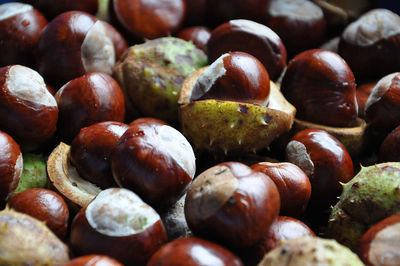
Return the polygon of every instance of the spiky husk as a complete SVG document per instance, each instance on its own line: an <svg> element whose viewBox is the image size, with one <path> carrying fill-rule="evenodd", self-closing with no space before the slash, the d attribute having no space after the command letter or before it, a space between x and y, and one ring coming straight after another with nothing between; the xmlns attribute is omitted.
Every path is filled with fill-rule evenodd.
<svg viewBox="0 0 400 266"><path fill-rule="evenodd" d="M349 182L345 185L339 201L332 210L327 231L328 236L334 238L341 243L355 250L358 241L368 228L379 221L391 215L400 213L400 163L394 162L389 162L362 168L358 174Z"/></svg>

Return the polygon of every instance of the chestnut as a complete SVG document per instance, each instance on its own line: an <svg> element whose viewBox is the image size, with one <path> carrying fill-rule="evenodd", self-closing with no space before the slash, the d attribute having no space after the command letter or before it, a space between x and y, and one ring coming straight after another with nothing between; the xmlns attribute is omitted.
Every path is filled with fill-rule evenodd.
<svg viewBox="0 0 400 266"><path fill-rule="evenodd" d="M323 11L319 6L308 0L272 0L268 9L268 20L266 24L269 27L279 35L286 47L289 58L291 58L302 51L313 48L318 47L324 40L327 28Z"/></svg>
<svg viewBox="0 0 400 266"><path fill-rule="evenodd" d="M192 41L195 46L200 49L207 53L207 43L211 35L211 31L209 28L201 26L191 26L193 27L188 27L183 29L178 32L177 37L183 39L187 41Z"/></svg>
<svg viewBox="0 0 400 266"><path fill-rule="evenodd" d="M85 207L80 210L73 220L71 227L70 240L70 246L73 252L79 256L90 254L103 254L116 259L125 265L145 265L150 258L161 246L168 239L163 225L159 215L150 206L145 203L136 194L129 190L121 188L109 188L99 193L96 198Z"/></svg>
<svg viewBox="0 0 400 266"><path fill-rule="evenodd" d="M191 101L207 99L226 100L241 102L255 103L266 106L268 102L268 98L270 93L270 81L268 73L265 68L259 60L250 54L242 52L231 52L222 55L205 70L199 77L193 87L191 97Z"/></svg>
<svg viewBox="0 0 400 266"><path fill-rule="evenodd" d="M58 87L73 79L90 72L99 72L112 74L113 68L115 64L115 49L111 37L107 34L107 30L103 23L95 17L87 13L79 11L70 11L61 14L54 18L43 31L40 37L38 45L38 67L39 71L50 84Z"/></svg>
<svg viewBox="0 0 400 266"><path fill-rule="evenodd" d="M43 29L47 24L46 18L37 10L30 5L21 3L13 2L13 3L0 4L0 66L3 66L15 64L19 64L31 67L35 67L35 53L39 38L40 35Z"/></svg>
<svg viewBox="0 0 400 266"><path fill-rule="evenodd" d="M400 262L400 245L399 241L400 235L400 214L387 217L371 227L362 236L358 243L358 254L362 261L367 265L398 265Z"/></svg>
<svg viewBox="0 0 400 266"><path fill-rule="evenodd" d="M367 122L371 123L371 126L378 131L383 135L387 134L400 124L400 72L396 72L388 75L380 79L371 92L367 101L365 105L365 114Z"/></svg>
<svg viewBox="0 0 400 266"><path fill-rule="evenodd" d="M104 255L86 255L78 257L77 257L64 264L64 266L123 266L123 264L108 256Z"/></svg>
<svg viewBox="0 0 400 266"><path fill-rule="evenodd" d="M375 78L379 79L386 75L399 70L400 64L397 59L400 54L399 50L400 42L400 16L386 9L374 9L364 14L358 19L346 27L341 36L339 47L339 53L346 61L349 65L357 79L366 79Z"/></svg>
<svg viewBox="0 0 400 266"><path fill-rule="evenodd" d="M100 0L81 0L77 1L65 0L58 0L56 5L53 0L23 0L23 2L30 4L34 6L42 12L49 18L53 18L60 14L68 11L77 10L87 12L94 15L97 11Z"/></svg>
<svg viewBox="0 0 400 266"><path fill-rule="evenodd" d="M365 107L370 94L371 94L372 90L375 86L378 83L375 81L373 82L371 82L365 83L357 87L356 92L357 101L358 107L358 116L362 118L365 118Z"/></svg>
<svg viewBox="0 0 400 266"><path fill-rule="evenodd" d="M194 152L190 144L186 139L179 131L160 120L152 118L140 118L129 124L129 127L121 137L119 141L111 155L111 167L114 179L119 186L127 188L135 192L147 203L157 209L162 209L172 205L183 195L195 174L195 157Z"/></svg>
<svg viewBox="0 0 400 266"><path fill-rule="evenodd" d="M58 118L58 109L56 100L47 89L43 79L39 73L27 67L19 65L10 65L0 69L0 129L11 135L17 142L23 150L34 150L38 148L52 137L55 132Z"/></svg>
<svg viewBox="0 0 400 266"><path fill-rule="evenodd" d="M21 151L19 146L10 135L0 130L0 147L2 147L0 150L0 178L1 182L0 189L0 206L3 206L3 204L13 193L17 186L21 176L23 168L23 159Z"/></svg>
<svg viewBox="0 0 400 266"><path fill-rule="evenodd" d="M69 217L69 209L63 198L58 194L52 190L41 188L31 188L15 194L8 202L8 206L16 211L24 213L46 223L46 224L60 239L64 239L66 236Z"/></svg>
<svg viewBox="0 0 400 266"><path fill-rule="evenodd" d="M263 173L273 180L279 191L281 203L280 215L286 215L294 217L300 216L306 210L311 193L311 185L308 177L299 167L294 164L285 162L281 163L260 162L250 166L254 171L258 171Z"/></svg>
<svg viewBox="0 0 400 266"><path fill-rule="evenodd" d="M71 141L79 132L81 128L98 122L109 121L123 122L125 115L125 101L123 92L119 85L112 77L105 73L93 72L76 78L65 84L62 88L58 90L55 96L59 110L59 118L57 128L59 135L67 142Z"/></svg>
<svg viewBox="0 0 400 266"><path fill-rule="evenodd" d="M112 8L119 23L130 33L136 38L145 39L154 39L154 38L166 36L177 31L183 22L186 12L186 5L184 0L165 1L133 0L112 0Z"/></svg>
<svg viewBox="0 0 400 266"><path fill-rule="evenodd" d="M211 32L211 36L207 44L207 49L209 58L209 62L213 62L223 54L232 51L240 51L248 53L260 60L268 72L272 80L276 81L278 79L286 65L286 49L278 35L268 27L250 20L240 19L236 19L227 22L219 26Z"/></svg>
<svg viewBox="0 0 400 266"><path fill-rule="evenodd" d="M343 144L330 134L323 130L317 129L306 129L296 133L289 142L286 147L286 156L289 162L295 164L303 170L309 178L311 183L311 194L310 201L308 206L315 211L322 210L328 208L336 202L338 197L342 191L342 183L346 183L352 179L354 175L354 171L352 159Z"/></svg>
<svg viewBox="0 0 400 266"><path fill-rule="evenodd" d="M316 236L314 232L305 224L301 221L291 217L283 216L279 216L272 224L262 240L258 243L252 247L240 250L238 252L246 265L257 265L268 252L278 246L283 242L290 239L294 239L307 236L314 237Z"/></svg>
<svg viewBox="0 0 400 266"><path fill-rule="evenodd" d="M127 130L128 125L120 122L110 121L100 122L81 129L77 136L73 140L71 145L70 158L72 164L77 170L80 176L104 189L117 186L113 178L111 170L110 159L111 153L116 146L121 136Z"/></svg>
<svg viewBox="0 0 400 266"><path fill-rule="evenodd" d="M189 227L195 235L209 239L215 240L230 247L237 248L242 248L251 246L260 241L270 226L277 217L280 209L280 201L279 192L274 182L263 173L254 171L249 167L239 162L225 162L212 167L197 176L189 187L185 202L185 216Z"/></svg>
<svg viewBox="0 0 400 266"><path fill-rule="evenodd" d="M378 153L378 161L381 162L399 162L400 160L400 126L397 126L396 128L387 135L381 144Z"/></svg>
<svg viewBox="0 0 400 266"><path fill-rule="evenodd" d="M196 237L190 237L188 238L181 238L170 242L164 245L152 256L147 265L147 266L178 265L195 266L199 265L208 266L222 265L231 266L239 266L243 265L239 258L228 250L218 244Z"/></svg>
<svg viewBox="0 0 400 266"><path fill-rule="evenodd" d="M358 115L355 79L351 70L344 60L337 54L330 51L319 49L311 49L303 52L294 57L289 63L286 71L282 79L281 90L284 95L296 108L296 117L306 121L336 127L348 127L355 126Z"/></svg>
<svg viewBox="0 0 400 266"><path fill-rule="evenodd" d="M111 39L113 43L115 51L115 60L119 60L129 47L127 41L121 33L111 24L105 21L102 21L108 35Z"/></svg>

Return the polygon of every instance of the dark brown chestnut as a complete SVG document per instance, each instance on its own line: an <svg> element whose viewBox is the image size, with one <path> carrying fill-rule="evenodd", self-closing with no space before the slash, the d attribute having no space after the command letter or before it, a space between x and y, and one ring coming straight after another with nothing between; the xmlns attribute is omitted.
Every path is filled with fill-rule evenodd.
<svg viewBox="0 0 400 266"><path fill-rule="evenodd" d="M67 231L69 216L69 210L67 204L61 196L54 191L42 188L31 188L15 194L8 202L9 207L15 210L29 215L41 221L45 222L48 227L61 239L65 238Z"/></svg>
<svg viewBox="0 0 400 266"><path fill-rule="evenodd" d="M88 13L77 11L70 11L61 14L54 18L43 31L40 37L38 45L38 67L39 71L50 84L58 87L73 79L90 72L99 72L112 74L113 68L115 64L115 50L113 41L108 34L103 22Z"/></svg>
<svg viewBox="0 0 400 266"><path fill-rule="evenodd" d="M222 265L229 266L239 266L243 265L239 258L228 250L221 246L215 243L195 237L190 237L188 238L181 238L170 242L161 247L151 258L147 265L148 266L159 266L178 265L195 266L199 265L208 266Z"/></svg>
<svg viewBox="0 0 400 266"><path fill-rule="evenodd" d="M0 5L0 66L4 66L8 65L17 64L33 67L35 66L35 53L40 35L43 29L47 24L46 18L37 10L30 5L15 2Z"/></svg>
<svg viewBox="0 0 400 266"><path fill-rule="evenodd" d="M53 18L62 13L68 11L77 10L87 12L94 15L97 12L99 3L102 0L81 0L77 1L71 0L58 0L56 5L53 0L23 0L23 2L30 4L36 7L48 17Z"/></svg>
<svg viewBox="0 0 400 266"><path fill-rule="evenodd" d="M366 13L357 20L347 26L345 30L343 31L339 45L339 53L346 61L349 65L357 79L368 78L375 78L379 79L386 75L399 70L400 64L398 58L400 55L400 16L386 9L375 9Z"/></svg>
<svg viewBox="0 0 400 266"><path fill-rule="evenodd" d="M226 162L210 168L197 176L189 187L186 198L185 205L185 216L189 227L195 235L220 242L230 247L239 248L249 247L260 241L270 226L277 217L280 209L280 201L279 192L273 181L263 173L254 171L250 167L238 162Z"/></svg>
<svg viewBox="0 0 400 266"><path fill-rule="evenodd" d="M267 70L272 80L276 81L278 79L286 65L286 50L279 36L267 26L249 20L241 19L232 20L221 25L212 31L211 36L207 44L207 49L209 58L209 62L213 62L223 54L233 51L240 51L248 53L254 56L261 61L264 66Z"/></svg>
<svg viewBox="0 0 400 266"><path fill-rule="evenodd" d="M103 188L116 187L117 185L114 180L111 172L110 157L111 153L116 146L120 138L128 128L128 125L120 122L110 121L100 122L81 129L77 136L73 140L71 145L70 158L72 164L77 170L81 177Z"/></svg>
<svg viewBox="0 0 400 266"><path fill-rule="evenodd" d="M166 1L164 0L160 1L138 0L112 0L113 10L120 24L135 37L143 39L154 39L154 38L166 36L173 33L178 30L182 23L186 13L186 5L184 0Z"/></svg>
<svg viewBox="0 0 400 266"><path fill-rule="evenodd" d="M87 255L83 256L77 257L68 262L63 265L65 266L123 266L123 264L108 256L104 255Z"/></svg>
<svg viewBox="0 0 400 266"><path fill-rule="evenodd" d="M358 110L356 98L356 87L354 75L349 67L343 59L337 54L330 51L319 49L315 49L302 52L293 58L288 65L282 81L281 90L287 100L296 107L296 117L306 121L336 127L348 127L355 126L357 121Z"/></svg>
<svg viewBox="0 0 400 266"><path fill-rule="evenodd" d="M369 230L363 235L358 244L358 255L365 264L370 266L387 265L400 265L400 244L399 240L400 236L400 214L396 215L393 215L386 218L369 228Z"/></svg>
<svg viewBox="0 0 400 266"><path fill-rule="evenodd" d="M378 154L378 158L379 162L400 162L400 126L397 126L394 130L387 135L381 144L379 150Z"/></svg>
<svg viewBox="0 0 400 266"><path fill-rule="evenodd" d="M23 159L21 151L19 146L10 135L0 130L0 147L2 147L0 150L0 181L1 179L0 188L0 206L3 206L4 202L9 199L9 198L17 187L23 168Z"/></svg>
<svg viewBox="0 0 400 266"><path fill-rule="evenodd" d="M56 130L58 115L58 109L56 100L47 89L43 79L37 72L27 67L19 65L10 65L0 69L0 129L11 135L17 142L23 150L32 150L36 149L51 138Z"/></svg>
<svg viewBox="0 0 400 266"><path fill-rule="evenodd" d="M286 215L294 217L300 216L306 210L311 193L311 185L308 177L299 167L294 164L285 162L281 163L260 162L252 165L252 169L263 173L273 180L279 190L281 202L280 215Z"/></svg>
<svg viewBox="0 0 400 266"><path fill-rule="evenodd" d="M324 41L326 30L326 23L322 9L311 1L307 0L271 0L271 1L268 11L268 21L266 25L276 32L280 37L285 45L289 58L291 58L300 52L309 49L317 47Z"/></svg>
<svg viewBox="0 0 400 266"><path fill-rule="evenodd" d="M257 244L249 248L238 251L242 259L246 265L257 265L261 261L265 254L279 245L286 240L299 238L306 236L316 237L315 233L305 224L299 220L291 217L283 216L279 216L272 224L269 228L268 232L264 236L263 240Z"/></svg>
<svg viewBox="0 0 400 266"><path fill-rule="evenodd" d="M71 226L70 241L70 246L75 255L103 254L116 259L125 265L145 265L150 258L167 240L167 236L160 217L155 210L141 200L136 194L129 190L121 188L112 188L101 191L94 200L85 207L81 209L74 219Z"/></svg>
<svg viewBox="0 0 400 266"><path fill-rule="evenodd" d="M178 32L177 37L183 39L187 41L192 41L195 46L200 49L207 53L207 43L211 35L211 31L209 28L201 26L191 26L193 27L189 27L185 28Z"/></svg>
<svg viewBox="0 0 400 266"><path fill-rule="evenodd" d="M379 80L375 87L373 88L365 105L365 114L367 122L370 122L373 128L385 135L387 134L400 124L400 72L396 72L388 75Z"/></svg>
<svg viewBox="0 0 400 266"><path fill-rule="evenodd" d="M358 107L358 116L362 118L365 118L365 109L366 103L373 89L377 83L376 81L374 82L365 83L357 87L356 92L357 101Z"/></svg>
<svg viewBox="0 0 400 266"><path fill-rule="evenodd" d="M315 211L328 208L335 203L342 190L341 183L345 183L349 181L353 178L354 174L353 162L349 154L343 144L330 134L323 130L317 129L306 129L296 133L286 147L286 156L288 161L300 167L306 173L310 180L311 184L311 195L309 205L310 208Z"/></svg>
<svg viewBox="0 0 400 266"><path fill-rule="evenodd" d="M115 60L119 60L121 57L129 47L127 42L123 35L111 24L107 22L103 21L106 30L108 35L111 39L113 43L115 51Z"/></svg>
<svg viewBox="0 0 400 266"><path fill-rule="evenodd" d="M105 73L93 72L74 79L64 85L55 95L59 110L59 119L57 129L59 134L65 141L69 142L79 133L80 129L95 123L105 121L110 121L123 122L125 115L125 104L124 95L119 85L112 77Z"/></svg>
<svg viewBox="0 0 400 266"><path fill-rule="evenodd" d="M118 185L129 189L135 192L146 202L155 208L160 209L170 206L178 200L184 193L195 174L195 156L192 147L185 137L176 129L159 120L151 118L140 118L129 124L129 127L120 139L116 147L111 155L111 167L114 178Z"/></svg>
<svg viewBox="0 0 400 266"><path fill-rule="evenodd" d="M205 70L199 77L193 87L191 97L191 101L207 99L228 100L232 101L254 103L266 106L268 102L268 98L270 93L270 81L268 73L265 68L259 60L250 54L242 52L231 52L222 55Z"/></svg>

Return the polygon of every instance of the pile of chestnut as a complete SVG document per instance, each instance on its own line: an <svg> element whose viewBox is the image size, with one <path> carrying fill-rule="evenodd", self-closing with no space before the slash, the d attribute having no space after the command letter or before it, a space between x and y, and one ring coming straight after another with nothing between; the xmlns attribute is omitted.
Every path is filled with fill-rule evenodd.
<svg viewBox="0 0 400 266"><path fill-rule="evenodd" d="M2 209L25 213L43 222L69 249L62 265L258 265L265 255L286 240L307 236L324 238L331 208L342 194L343 183L349 182L362 166L400 161L400 15L387 9L385 1L361 0L351 1L321 0L77 0L24 0L0 4L0 205ZM160 118L165 110L156 109L161 115L150 115L136 106L127 86L127 77L138 76L137 80L128 80L129 86L141 83L145 75L152 75L155 62L143 60L146 74L127 73L134 63L126 58L135 54L133 47L166 37L184 39L209 60L207 65L180 79L176 102L178 116L166 122ZM49 181L46 187L32 187L14 194L24 171L24 155L30 153L45 155ZM369 256L378 231L386 228L381 224L366 233L354 251L366 265L376 265L377 256L385 257L385 247ZM10 265L31 264L59 264L38 259L33 262L21 257L4 255L0 250L0 264ZM190 61L190 55L180 53L179 47L147 55L151 61L160 54L173 55L160 61L167 66L180 56ZM400 226L400 215L385 218L383 223ZM392 265L400 264L400 255L391 246ZM156 74L150 78L158 85L163 75ZM4 229L0 212L0 236ZM394 246L400 249L399 238Z"/></svg>

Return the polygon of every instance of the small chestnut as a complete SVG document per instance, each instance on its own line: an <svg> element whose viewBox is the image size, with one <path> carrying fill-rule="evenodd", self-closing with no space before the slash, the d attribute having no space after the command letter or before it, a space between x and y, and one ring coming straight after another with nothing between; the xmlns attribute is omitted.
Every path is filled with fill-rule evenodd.
<svg viewBox="0 0 400 266"><path fill-rule="evenodd" d="M33 150L38 148L52 137L55 132L58 118L58 109L56 100L47 89L44 81L40 74L33 70L27 67L19 65L10 65L0 69L0 129L11 135L17 142L23 150Z"/></svg>
<svg viewBox="0 0 400 266"><path fill-rule="evenodd" d="M311 193L311 185L308 177L299 167L294 164L285 162L281 163L260 162L252 165L251 167L254 171L258 171L263 173L273 180L279 190L281 202L280 215L286 215L294 217L300 216L306 210Z"/></svg>
<svg viewBox="0 0 400 266"><path fill-rule="evenodd" d="M166 36L178 30L182 23L186 13L186 5L184 0L180 0L168 1L164 0L160 1L136 0L112 0L113 10L118 21L125 29L135 37L142 39L154 39L154 38Z"/></svg>
<svg viewBox="0 0 400 266"><path fill-rule="evenodd" d="M343 144L330 134L323 130L317 129L306 129L296 133L289 142L286 147L286 156L288 161L298 166L306 173L310 180L311 184L311 195L309 205L311 209L316 211L328 208L335 203L342 190L341 183L345 183L351 180L354 175L354 171L352 159Z"/></svg>
<svg viewBox="0 0 400 266"><path fill-rule="evenodd" d="M194 85L191 97L191 101L207 99L228 100L233 101L255 103L266 106L268 102L268 97L270 93L270 81L268 73L265 68L259 60L250 54L242 52L231 52L222 55L205 70L199 77Z"/></svg>
<svg viewBox="0 0 400 266"><path fill-rule="evenodd" d="M31 67L34 67L35 63L35 53L39 38L40 35L43 29L47 24L46 18L37 10L30 5L21 3L13 2L13 3L0 4L0 66L3 66L15 64L19 64Z"/></svg>
<svg viewBox="0 0 400 266"><path fill-rule="evenodd" d="M78 256L92 254L103 254L116 259L125 265L145 265L150 258L167 240L167 236L162 222L157 212L140 199L136 194L129 190L121 188L111 188L101 191L96 198L85 207L80 210L73 220L71 227L70 240L70 246L73 252Z"/></svg>
<svg viewBox="0 0 400 266"><path fill-rule="evenodd" d="M280 37L285 45L290 58L305 50L317 47L324 41L326 30L326 23L323 11L320 7L311 1L307 0L272 0L268 9L268 19L266 25L276 32Z"/></svg>
<svg viewBox="0 0 400 266"><path fill-rule="evenodd" d="M281 90L286 99L296 107L296 117L306 121L336 127L350 127L355 125L358 116L358 110L356 98L356 88L354 75L345 61L337 54L330 51L319 49L314 49L302 52L293 58L289 63L282 80Z"/></svg>
<svg viewBox="0 0 400 266"><path fill-rule="evenodd" d="M373 82L365 83L357 87L356 92L357 101L358 107L358 116L362 118L365 118L365 107L370 94L371 94L373 88L376 86L377 82L375 81Z"/></svg>
<svg viewBox="0 0 400 266"><path fill-rule="evenodd" d="M64 266L123 266L123 264L108 256L104 255L86 255L78 257L77 257L64 264Z"/></svg>
<svg viewBox="0 0 400 266"><path fill-rule="evenodd" d="M248 20L242 19L236 19L225 23L219 26L211 32L211 36L207 44L207 49L209 58L209 62L213 62L222 55L231 51L240 51L248 53L256 57L264 66L268 72L272 80L277 80L281 74L286 64L286 49L280 38L275 32L265 25Z"/></svg>
<svg viewBox="0 0 400 266"><path fill-rule="evenodd" d="M21 151L19 146L10 135L0 130L0 181L1 179L0 188L0 206L3 206L3 204L12 194L17 187L23 168L23 159Z"/></svg>
<svg viewBox="0 0 400 266"><path fill-rule="evenodd" d="M123 122L125 115L125 104L124 95L119 85L112 77L105 73L93 72L79 77L65 84L62 88L58 90L55 96L59 110L59 118L57 128L59 135L68 142L72 140L79 132L81 128L98 122L109 121Z"/></svg>
<svg viewBox="0 0 400 266"><path fill-rule="evenodd" d="M223 247L215 243L195 237L191 237L187 238L181 238L170 242L164 245L152 256L147 265L148 266L159 266L178 265L195 266L199 265L208 266L222 265L229 266L240 266L243 264L238 257Z"/></svg>
<svg viewBox="0 0 400 266"><path fill-rule="evenodd" d="M378 156L378 161L381 162L400 162L400 126L397 126L396 128L387 135L381 144L379 149Z"/></svg>
<svg viewBox="0 0 400 266"><path fill-rule="evenodd" d="M175 203L184 193L195 174L196 165L194 152L190 144L187 140L179 131L160 120L151 118L140 118L130 123L129 127L121 137L119 141L111 155L111 167L114 179L119 186L127 188L135 192L146 202L156 209L160 209L168 207Z"/></svg>
<svg viewBox="0 0 400 266"><path fill-rule="evenodd" d="M367 265L375 266L382 265L400 265L400 241L399 243L400 235L400 214L387 217L371 227L364 234L359 241L358 246L358 254L363 262Z"/></svg>
<svg viewBox="0 0 400 266"><path fill-rule="evenodd" d="M61 196L54 191L42 188L31 188L15 194L8 202L8 206L16 211L24 213L46 223L46 224L60 239L64 239L66 235L69 217L69 210L67 204Z"/></svg>
<svg viewBox="0 0 400 266"><path fill-rule="evenodd" d="M73 79L90 72L99 72L111 74L116 61L115 48L112 39L108 33L105 24L88 13L77 11L69 11L59 15L51 21L43 31L40 37L38 45L38 66L39 72L43 75L47 82L58 87Z"/></svg>
<svg viewBox="0 0 400 266"><path fill-rule="evenodd" d="M195 46L200 49L207 53L207 43L211 35L211 32L209 28L201 26L191 26L193 27L189 27L185 28L178 32L177 37L183 39L187 41L192 41Z"/></svg>
<svg viewBox="0 0 400 266"><path fill-rule="evenodd" d="M263 173L254 171L250 167L238 162L225 162L212 167L197 176L189 187L186 198L185 205L185 216L189 227L195 235L209 239L215 240L233 248L242 248L251 246L260 241L270 226L277 217L280 209L280 201L279 192L274 182Z"/></svg>
<svg viewBox="0 0 400 266"><path fill-rule="evenodd" d="M123 133L127 130L128 125L120 122L110 121L97 123L81 129L77 136L74 139L71 144L70 159L72 164L77 170L80 176L104 189L117 186L113 178L111 170L110 159L111 153L116 146Z"/></svg>

